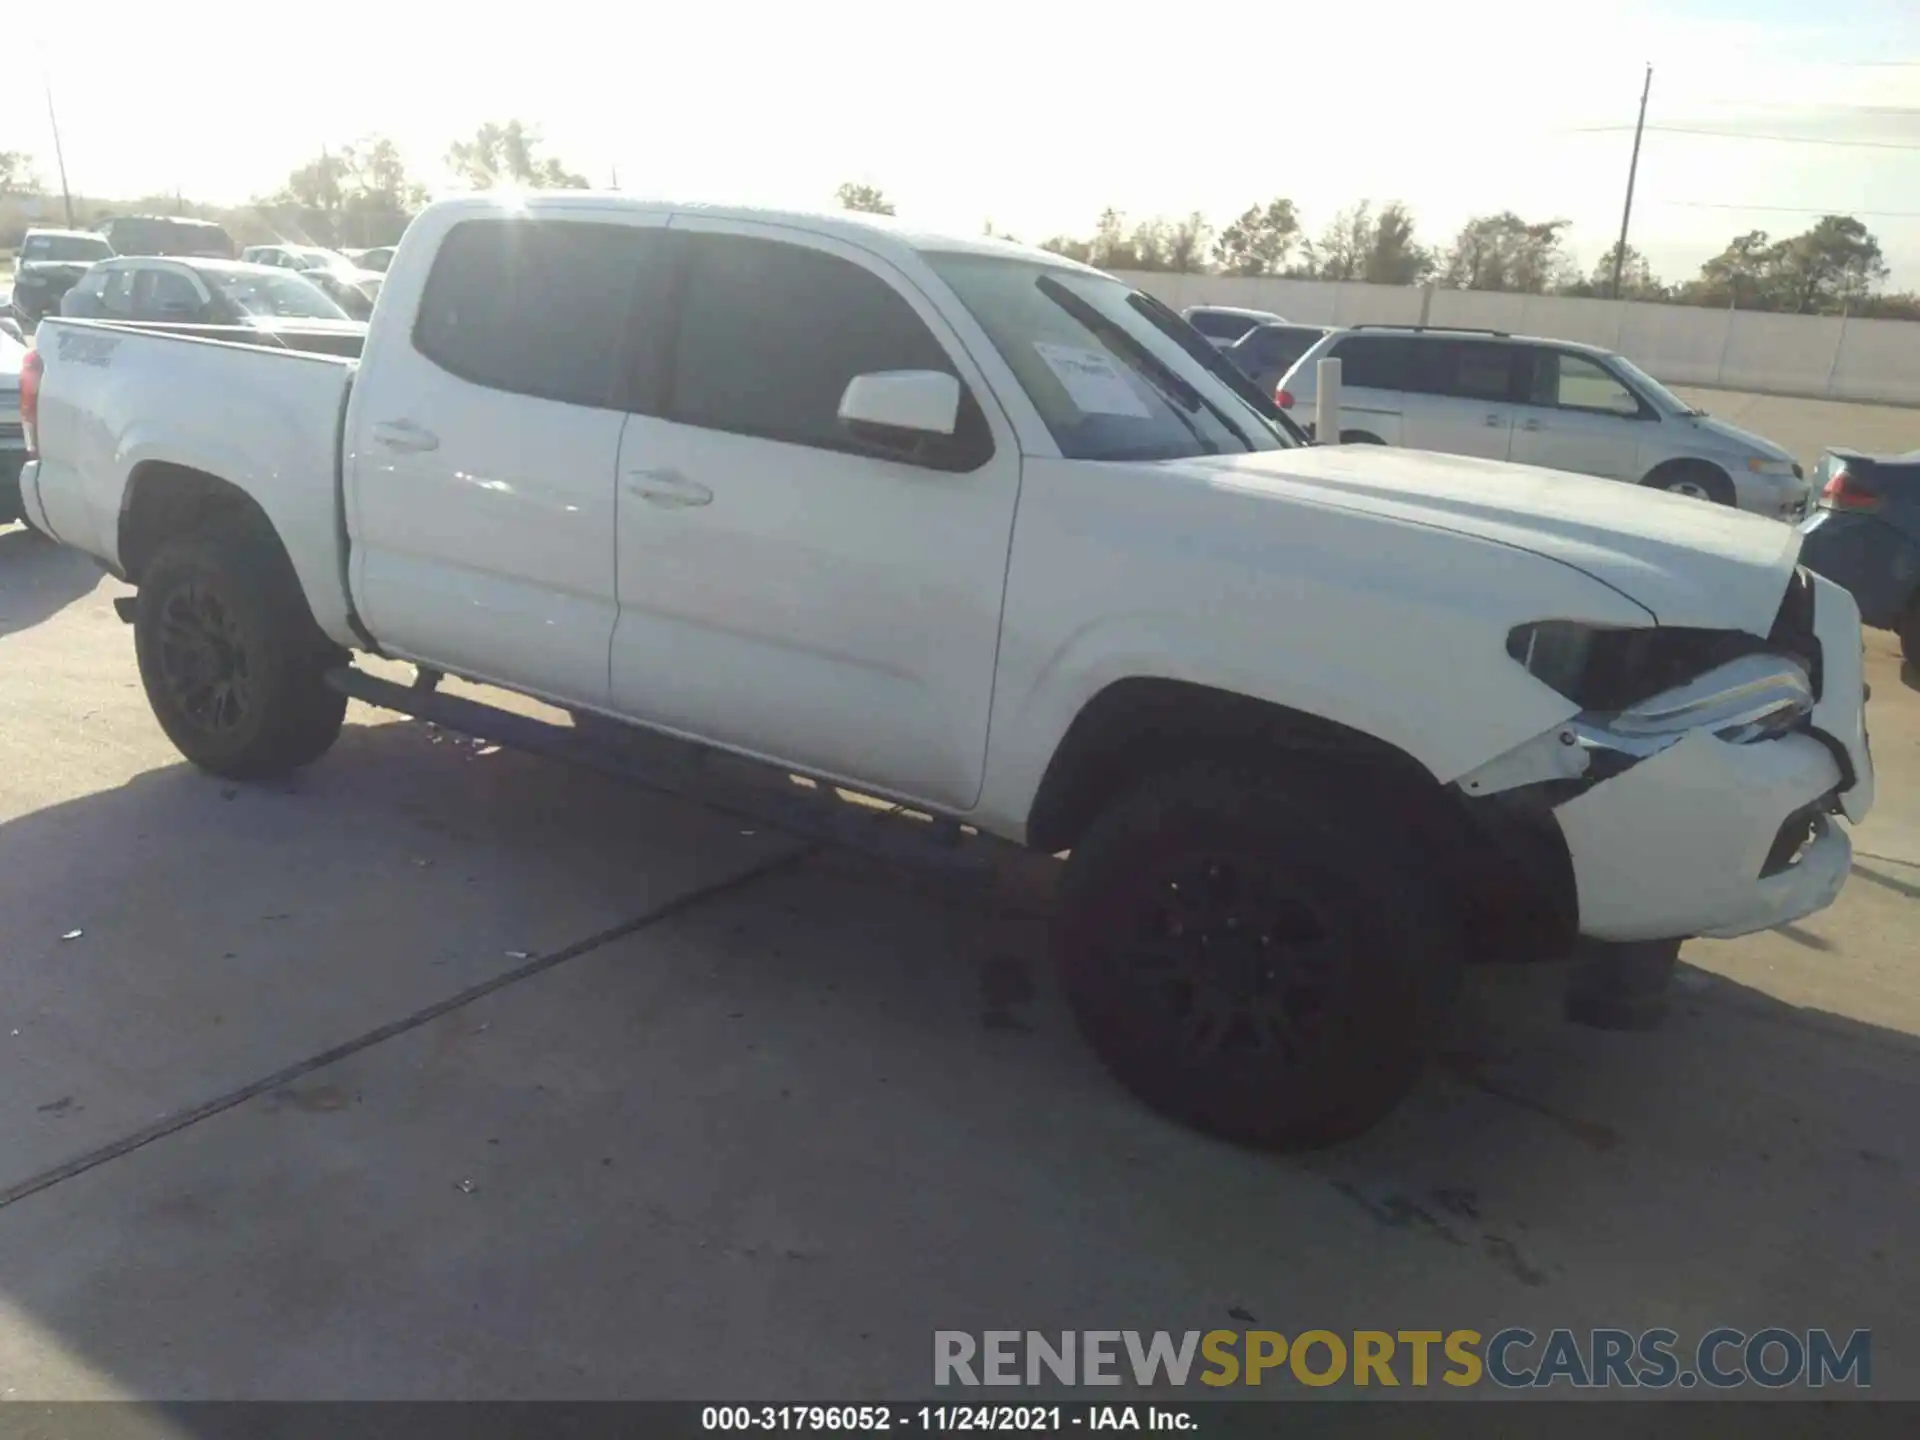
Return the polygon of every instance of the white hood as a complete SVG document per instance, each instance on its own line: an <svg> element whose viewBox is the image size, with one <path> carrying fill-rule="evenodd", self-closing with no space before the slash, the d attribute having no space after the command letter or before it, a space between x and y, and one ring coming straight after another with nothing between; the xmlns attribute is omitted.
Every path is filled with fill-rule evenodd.
<svg viewBox="0 0 1920 1440"><path fill-rule="evenodd" d="M1621 592L1649 610L1664 625L1743 630L1764 636L1771 627L1799 553L1800 534L1792 527L1727 507L1617 482L1529 466L1380 446L1354 445L1304 448L1166 462L1170 468L1213 483L1475 536L1560 561Z"/></svg>

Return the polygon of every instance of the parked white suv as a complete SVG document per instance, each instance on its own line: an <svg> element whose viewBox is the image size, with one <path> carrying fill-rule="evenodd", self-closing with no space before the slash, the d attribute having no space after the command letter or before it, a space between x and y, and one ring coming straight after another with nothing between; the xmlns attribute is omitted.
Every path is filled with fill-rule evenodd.
<svg viewBox="0 0 1920 1440"><path fill-rule="evenodd" d="M1623 357L1595 346L1488 331L1367 325L1333 333L1305 353L1279 382L1274 399L1283 410L1309 424L1314 416L1319 360L1332 357L1342 360L1341 439L1511 461L1619 480L1730 505L1775 519L1796 521L1808 511L1812 492L1798 463L1782 448L1692 407Z"/></svg>

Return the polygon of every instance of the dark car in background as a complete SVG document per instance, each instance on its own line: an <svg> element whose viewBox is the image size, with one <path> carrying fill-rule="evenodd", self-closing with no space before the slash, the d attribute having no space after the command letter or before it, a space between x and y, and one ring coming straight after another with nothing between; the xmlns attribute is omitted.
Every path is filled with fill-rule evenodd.
<svg viewBox="0 0 1920 1440"><path fill-rule="evenodd" d="M238 253L233 239L223 227L214 222L183 217L155 216L118 216L103 221L96 228L118 255L196 257L231 259Z"/></svg>
<svg viewBox="0 0 1920 1440"><path fill-rule="evenodd" d="M1306 325L1279 322L1259 324L1222 352L1267 394L1272 395L1282 378L1307 350L1338 327Z"/></svg>
<svg viewBox="0 0 1920 1440"><path fill-rule="evenodd" d="M44 316L58 313L61 299L95 261L111 257L115 253L105 237L93 232L32 228L25 233L17 253L10 309L23 332L29 334Z"/></svg>
<svg viewBox="0 0 1920 1440"><path fill-rule="evenodd" d="M282 269L230 261L172 257L124 257L98 263L62 300L63 316L139 323L219 339L233 339L240 330L250 342L357 357L367 329L305 277Z"/></svg>
<svg viewBox="0 0 1920 1440"><path fill-rule="evenodd" d="M1825 451L1812 477L1817 492L1814 512L1802 523L1801 563L1852 593L1865 625L1898 632L1907 662L1920 667L1920 450L1893 457L1873 456L1841 447Z"/></svg>
<svg viewBox="0 0 1920 1440"><path fill-rule="evenodd" d="M1284 317L1266 311L1236 307L1203 305L1188 307L1180 313L1187 321L1218 348L1225 348L1241 338L1255 326L1265 323L1284 323Z"/></svg>

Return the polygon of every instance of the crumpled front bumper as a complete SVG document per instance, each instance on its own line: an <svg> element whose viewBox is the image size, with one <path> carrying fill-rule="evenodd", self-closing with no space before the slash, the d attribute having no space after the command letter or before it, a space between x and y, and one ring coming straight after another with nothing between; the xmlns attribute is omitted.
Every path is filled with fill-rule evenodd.
<svg viewBox="0 0 1920 1440"><path fill-rule="evenodd" d="M1864 820L1873 800L1873 773L1866 729L1862 643L1858 610L1845 590L1815 575L1815 629L1823 651L1823 682L1807 731L1742 745L1699 731L1559 806L1554 812L1568 847L1576 884L1580 933L1599 939L1624 941L1696 936L1732 937L1784 924L1826 907L1837 897L1851 864L1851 844L1843 827L1825 811L1837 808L1850 822Z"/></svg>

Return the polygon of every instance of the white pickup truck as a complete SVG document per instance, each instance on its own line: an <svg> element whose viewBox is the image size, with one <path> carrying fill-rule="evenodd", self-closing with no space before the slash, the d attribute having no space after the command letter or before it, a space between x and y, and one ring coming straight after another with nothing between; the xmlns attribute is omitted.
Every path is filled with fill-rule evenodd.
<svg viewBox="0 0 1920 1440"><path fill-rule="evenodd" d="M433 717L443 672L546 698L587 723L541 727L592 760L622 724L670 734L884 798L1067 860L1058 917L1065 990L1102 1060L1149 1103L1221 1133L1276 1145L1318 1144L1364 1129L1405 1092L1463 962L1518 918L1542 950L1584 937L1601 975L1658 975L1683 938L1770 928L1831 903L1850 866L1846 830L1872 803L1858 612L1846 592L1796 567L1795 530L1718 506L1535 469L1377 447L1310 447L1177 316L1113 278L1042 252L875 223L564 194L448 200L420 215L399 247L358 361L50 318L23 375L29 522L139 587L125 613L156 718L189 760L224 777L268 777L317 760L337 737L349 692ZM411 691L352 668L354 650L413 661L424 677Z"/></svg>

